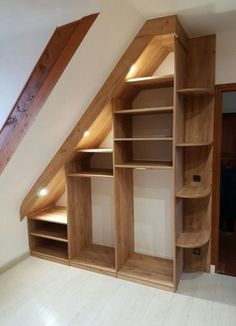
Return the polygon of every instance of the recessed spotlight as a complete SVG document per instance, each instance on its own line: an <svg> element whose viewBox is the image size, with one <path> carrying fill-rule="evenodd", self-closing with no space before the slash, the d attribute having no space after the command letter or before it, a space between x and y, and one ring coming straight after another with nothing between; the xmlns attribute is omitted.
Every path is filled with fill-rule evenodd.
<svg viewBox="0 0 236 326"><path fill-rule="evenodd" d="M40 197L43 197L47 195L48 194L48 190L46 188L42 188L38 193L39 198Z"/></svg>
<svg viewBox="0 0 236 326"><path fill-rule="evenodd" d="M130 69L129 71L129 75L130 74L134 73L136 69L136 65L134 64L133 64Z"/></svg>
<svg viewBox="0 0 236 326"><path fill-rule="evenodd" d="M84 137L88 137L90 133L88 130L86 130L83 135Z"/></svg>

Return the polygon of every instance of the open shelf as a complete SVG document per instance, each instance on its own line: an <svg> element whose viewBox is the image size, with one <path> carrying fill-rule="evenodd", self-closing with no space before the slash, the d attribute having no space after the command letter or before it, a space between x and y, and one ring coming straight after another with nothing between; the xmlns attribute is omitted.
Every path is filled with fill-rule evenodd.
<svg viewBox="0 0 236 326"><path fill-rule="evenodd" d="M78 152L83 153L112 153L113 151L113 149L111 148L96 148L92 149L79 149Z"/></svg>
<svg viewBox="0 0 236 326"><path fill-rule="evenodd" d="M183 88L185 89L180 89L176 92L179 94L186 96L200 96L213 95L214 93L214 91L212 89L208 88Z"/></svg>
<svg viewBox="0 0 236 326"><path fill-rule="evenodd" d="M203 246L210 241L210 232L208 231L201 231L199 232L185 232L181 233L177 240L177 246L183 248L198 248Z"/></svg>
<svg viewBox="0 0 236 326"><path fill-rule="evenodd" d="M211 186L209 185L203 185L196 182L191 183L193 184L186 185L179 191L176 193L176 197L181 198L203 198L209 196L211 193Z"/></svg>
<svg viewBox="0 0 236 326"><path fill-rule="evenodd" d="M128 259L118 272L118 277L126 279L130 279L145 282L150 284L153 286L161 287L161 286L172 291L174 287L173 282L173 261L171 260L155 257L137 253L133 253Z"/></svg>
<svg viewBox="0 0 236 326"><path fill-rule="evenodd" d="M176 146L179 147L195 147L206 146L210 146L214 143L211 141L207 142L201 142L195 143L193 142L189 143L191 142L187 143L189 142L183 143L177 143Z"/></svg>
<svg viewBox="0 0 236 326"><path fill-rule="evenodd" d="M29 233L32 236L49 239L55 240L63 242L68 242L67 231L67 227L61 224L56 224L52 223L42 222L39 223L37 222Z"/></svg>
<svg viewBox="0 0 236 326"><path fill-rule="evenodd" d="M135 78L129 79L126 81L127 85L134 86L143 89L161 88L166 87L173 87L174 83L174 75L166 75L162 76L153 76L147 77Z"/></svg>
<svg viewBox="0 0 236 326"><path fill-rule="evenodd" d="M66 243L61 242L52 240L33 237L30 238L34 240L30 240L35 242L35 244L31 250L32 255L34 255L38 257L45 258L53 260L59 260L63 261L67 263L68 261L68 248Z"/></svg>
<svg viewBox="0 0 236 326"><path fill-rule="evenodd" d="M55 206L50 208L49 208L42 211L38 213L28 216L29 219L32 220L49 222L61 224L67 224L67 209L64 207Z"/></svg>
<svg viewBox="0 0 236 326"><path fill-rule="evenodd" d="M150 108L145 108L131 109L127 109L116 111L115 110L114 114L124 114L133 115L137 115L156 114L161 114L172 113L173 111L173 106L168 106L170 107L166 107Z"/></svg>
<svg viewBox="0 0 236 326"><path fill-rule="evenodd" d="M113 177L113 170L103 169L91 169L88 171L82 171L78 173L68 173L67 176L70 177Z"/></svg>
<svg viewBox="0 0 236 326"><path fill-rule="evenodd" d="M115 273L115 249L110 247L99 245L92 244L89 247L82 249L78 256L72 259L71 265L77 266L83 268L94 270L98 270L103 271L110 273Z"/></svg>
<svg viewBox="0 0 236 326"><path fill-rule="evenodd" d="M162 161L134 161L130 162L125 162L117 164L115 164L115 167L120 168L128 168L151 169L172 169L173 167L172 162Z"/></svg>
<svg viewBox="0 0 236 326"><path fill-rule="evenodd" d="M136 137L132 138L115 138L114 141L173 141L173 137L152 137L154 138L146 137Z"/></svg>

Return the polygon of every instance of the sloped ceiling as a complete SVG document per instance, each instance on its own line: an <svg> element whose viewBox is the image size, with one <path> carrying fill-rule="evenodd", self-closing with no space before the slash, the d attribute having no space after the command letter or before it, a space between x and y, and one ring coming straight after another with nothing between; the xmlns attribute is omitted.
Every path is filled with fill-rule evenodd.
<svg viewBox="0 0 236 326"><path fill-rule="evenodd" d="M141 13L147 18L151 18L170 15L177 14L187 33L191 37L227 31L232 30L236 30L236 0L200 0L196 1L190 0L149 0L147 5L147 0L130 0Z"/></svg>

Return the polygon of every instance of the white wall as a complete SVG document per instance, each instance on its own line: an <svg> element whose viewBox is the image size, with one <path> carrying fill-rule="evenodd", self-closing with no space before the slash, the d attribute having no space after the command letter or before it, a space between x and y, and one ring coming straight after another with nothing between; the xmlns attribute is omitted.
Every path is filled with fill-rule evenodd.
<svg viewBox="0 0 236 326"><path fill-rule="evenodd" d="M124 0L114 1L98 0L102 12L97 19L56 86L27 134L4 171L0 178L0 267L28 250L26 226L26 221L19 223L19 211L21 202L33 184L45 168L83 113L131 41L141 26L144 20L128 1Z"/></svg>
<svg viewBox="0 0 236 326"><path fill-rule="evenodd" d="M228 32L220 33L216 34L216 84L232 83L236 83L236 31L231 31L233 32Z"/></svg>
<svg viewBox="0 0 236 326"><path fill-rule="evenodd" d="M61 0L48 1L42 0L35 1L21 0L1 0L0 15L0 42L1 46L0 57L0 126L0 130L4 123L26 81L43 50L50 38L56 27L72 21L78 20L82 17L99 11L99 6L92 0L85 1L69 0L65 1Z"/></svg>

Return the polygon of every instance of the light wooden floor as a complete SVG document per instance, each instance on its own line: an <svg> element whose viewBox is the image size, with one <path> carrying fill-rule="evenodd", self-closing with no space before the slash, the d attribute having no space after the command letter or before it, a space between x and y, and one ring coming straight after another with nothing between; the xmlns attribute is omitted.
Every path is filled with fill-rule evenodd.
<svg viewBox="0 0 236 326"><path fill-rule="evenodd" d="M21 325L28 326L46 325L107 326L157 326L162 325L168 326L183 325L192 326L232 326L236 325L236 278L226 276L205 274L199 275L185 275L180 285L179 292L175 294L109 277L49 262L30 257L0 276L0 326L8 325L15 326Z"/></svg>

